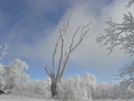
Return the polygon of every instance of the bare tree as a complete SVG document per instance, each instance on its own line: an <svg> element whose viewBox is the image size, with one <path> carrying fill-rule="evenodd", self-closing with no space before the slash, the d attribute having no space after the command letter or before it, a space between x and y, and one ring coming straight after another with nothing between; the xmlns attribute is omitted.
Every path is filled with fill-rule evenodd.
<svg viewBox="0 0 134 101"><path fill-rule="evenodd" d="M61 83L61 80L66 68L66 66L69 60L71 54L83 41L88 39L90 35L88 35L88 33L90 29L91 20L90 23L82 27L80 26L77 28L70 39L71 39L71 42L67 44L66 45L66 40L65 35L66 37L68 27L73 16L73 14L69 9L70 15L67 21L63 23L62 21L60 28L59 26L59 29L60 33L58 39L57 39L53 54L52 59L52 67L49 66L45 60L45 70L50 77L52 82L51 86L51 90L52 96L53 98L56 94L56 89L57 85ZM57 52L58 51L60 54L58 63L58 67L55 62L56 58L55 59ZM76 36L79 35L79 37L76 42ZM59 52L58 49L60 50Z"/></svg>

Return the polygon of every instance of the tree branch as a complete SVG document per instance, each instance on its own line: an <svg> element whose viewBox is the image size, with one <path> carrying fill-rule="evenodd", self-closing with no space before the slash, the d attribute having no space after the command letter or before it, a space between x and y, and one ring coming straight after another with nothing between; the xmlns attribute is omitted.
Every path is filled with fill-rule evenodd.
<svg viewBox="0 0 134 101"><path fill-rule="evenodd" d="M0 49L1 47L2 49L1 53L0 51L1 54L0 61L3 59L4 55L9 54L11 52L7 52L6 53L7 49L11 46L6 43L5 45L5 49L4 47L3 49L1 45Z"/></svg>
<svg viewBox="0 0 134 101"><path fill-rule="evenodd" d="M44 68L47 74L51 77L51 72L50 74L47 68L47 67L44 66Z"/></svg>
<svg viewBox="0 0 134 101"><path fill-rule="evenodd" d="M106 34L107 35L103 35L99 37L98 36L96 40L98 44L99 42L101 45L102 46L109 44L109 46L108 50L110 50L109 54L111 53L114 48L115 47L119 45L122 45L122 48L120 49L124 49L126 53L129 53L131 57L133 55L134 51L134 43L133 45L134 41L134 18L130 12L128 14L124 14L123 21L123 22L118 24L118 23L113 22L111 18L108 19L110 20L105 23L109 25L109 26L106 30L105 28Z"/></svg>
<svg viewBox="0 0 134 101"><path fill-rule="evenodd" d="M50 67L44 59L44 61L46 66L45 67L51 72L49 73L53 73L53 72L50 68Z"/></svg>
<svg viewBox="0 0 134 101"><path fill-rule="evenodd" d="M60 34L59 36L56 43L53 54L52 59L52 69L55 74L55 57L57 52L58 44L59 46Z"/></svg>

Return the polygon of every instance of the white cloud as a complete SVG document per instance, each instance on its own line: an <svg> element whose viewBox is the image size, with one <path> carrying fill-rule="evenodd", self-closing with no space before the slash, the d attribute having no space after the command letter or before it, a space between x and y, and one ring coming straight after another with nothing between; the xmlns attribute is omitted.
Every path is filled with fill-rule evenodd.
<svg viewBox="0 0 134 101"><path fill-rule="evenodd" d="M107 56L108 52L105 48L107 47L97 47L100 45L96 44L95 38L96 40L96 36L99 36L100 34L104 34L106 33L102 30L105 28L106 28L105 22L109 16L112 16L115 22L116 21L121 21L122 15L122 13L126 10L124 6L127 2L115 1L115 2L102 8L102 10L99 15L95 16L95 11L89 11L91 10L86 8L89 8L88 5L83 4L78 6L78 5L73 8L72 11L75 11L75 15L70 24L70 26L68 32L70 34L74 32L76 28L80 25L84 25L90 22L92 16L93 22L92 20L93 24L91 26L91 31L90 29L89 33L94 33L94 35L90 37L89 43L82 43L82 44L79 48L75 50L71 59L71 61L76 61L80 59L80 60L87 61L87 62L93 59L97 60L98 61L102 61L99 63L103 63L103 61L108 61L112 59L113 60L112 62L116 59L113 58L117 57L115 62L117 62L125 58L126 56L124 53L117 49L115 49L113 53L109 56ZM60 26L60 21L53 33L51 34L46 38L39 37L39 38L35 44L31 45L23 43L19 43L21 44L21 49L19 53L19 54L29 58L43 58L45 55L48 59L50 53L51 56L52 50L53 52L53 47L56 41L56 38L59 32L58 29L59 24ZM67 13L62 19L65 21L64 19L67 18L68 14L68 11ZM18 30L18 27L14 27L16 28L14 32L14 34L17 28ZM21 32L21 33L25 33L23 31L23 28ZM25 29L24 29L25 32L27 30ZM52 29L50 28L50 30L54 30ZM112 64L114 64L113 63L109 63ZM43 32L46 33L48 32ZM30 51L33 50L35 51ZM12 33L11 35L13 35ZM46 56L45 54L46 52ZM103 60L102 58L103 56Z"/></svg>

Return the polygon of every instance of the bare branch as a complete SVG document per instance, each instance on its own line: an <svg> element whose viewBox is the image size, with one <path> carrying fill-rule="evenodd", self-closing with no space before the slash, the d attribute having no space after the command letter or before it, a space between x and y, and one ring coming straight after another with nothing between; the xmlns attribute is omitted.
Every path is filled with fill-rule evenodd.
<svg viewBox="0 0 134 101"><path fill-rule="evenodd" d="M124 68L120 68L119 70L119 74L113 75L118 77L120 77L115 80L117 80L126 76L126 75L130 76L130 79L132 79L134 74L134 61L131 61L133 62L129 65L124 65Z"/></svg>
<svg viewBox="0 0 134 101"><path fill-rule="evenodd" d="M62 67L61 64L62 64L63 56L64 52L63 54L64 50L64 39L62 33L61 35L61 52L59 61L58 72L56 77L58 78L60 72Z"/></svg>
<svg viewBox="0 0 134 101"><path fill-rule="evenodd" d="M51 70L50 67L44 59L44 61L46 66L45 66L50 72L51 73L55 72Z"/></svg>
<svg viewBox="0 0 134 101"><path fill-rule="evenodd" d="M56 43L53 54L52 61L52 69L54 73L55 71L55 58L57 51L58 46L59 44L60 36L59 36Z"/></svg>
<svg viewBox="0 0 134 101"><path fill-rule="evenodd" d="M51 75L48 70L47 67L44 66L44 68L47 74L51 77Z"/></svg>
<svg viewBox="0 0 134 101"><path fill-rule="evenodd" d="M74 42L75 37L79 30L81 26L79 26L75 32L72 38L72 41L69 48L69 51L72 50L72 49Z"/></svg>
<svg viewBox="0 0 134 101"><path fill-rule="evenodd" d="M87 36L86 36L88 33L90 29L90 27L89 27L91 24L91 22L85 26L82 27L80 38L76 44L76 45L73 46L75 47L72 47L74 43L74 38L78 31L80 27L79 26L75 33L72 39L71 48L71 52L75 50L73 49L75 49L80 45L82 41L86 39Z"/></svg>
<svg viewBox="0 0 134 101"><path fill-rule="evenodd" d="M1 45L0 48L2 48L2 51L0 52L1 54L0 61L3 59L4 55L9 54L11 52L7 52L7 49L11 46L6 43L4 48L3 49Z"/></svg>
<svg viewBox="0 0 134 101"><path fill-rule="evenodd" d="M65 71L66 66L68 62L71 52L69 52L68 55L67 55L65 60L63 64L62 63L63 67L62 70L60 74L60 80L62 78L63 74Z"/></svg>

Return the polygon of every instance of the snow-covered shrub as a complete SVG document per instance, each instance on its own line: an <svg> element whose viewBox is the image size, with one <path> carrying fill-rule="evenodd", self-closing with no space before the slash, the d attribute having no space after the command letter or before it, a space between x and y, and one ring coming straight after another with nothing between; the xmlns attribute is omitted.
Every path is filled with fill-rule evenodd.
<svg viewBox="0 0 134 101"><path fill-rule="evenodd" d="M39 98L46 98L46 99L51 97L50 84L50 78L48 78L50 77L46 78L42 80L33 80L29 82L25 83L22 83L22 85L17 87L16 89L13 89L12 93L13 95L22 96L28 97Z"/></svg>
<svg viewBox="0 0 134 101"><path fill-rule="evenodd" d="M18 59L17 59L15 60L14 60L9 64L5 66L4 67L5 73L4 71L4 76L6 79L6 85L4 89L10 89L21 85L22 83L23 81L23 83L28 81L29 79L30 81L30 76L22 71L25 69L28 69L28 65L24 62Z"/></svg>
<svg viewBox="0 0 134 101"><path fill-rule="evenodd" d="M109 99L130 99L134 97L134 92L133 94L134 88L134 80L125 79L120 82L113 84L108 83L104 82L96 83L95 78L96 77L88 73L85 74L80 76L81 75L77 75L71 76L63 80L61 84L57 85L57 95L56 97L61 100L92 100ZM131 87L129 87L130 85L131 83Z"/></svg>
<svg viewBox="0 0 134 101"><path fill-rule="evenodd" d="M30 76L22 71L25 69L28 69L28 65L24 62L18 59L15 60L11 62L11 63L7 65L2 65L0 62L0 89L4 89L5 90L10 89L14 87L20 86L22 83L23 82L25 82L29 80L30 78Z"/></svg>
<svg viewBox="0 0 134 101"><path fill-rule="evenodd" d="M33 81L34 87L35 85L34 92L34 93L44 96L46 98L47 98L51 97L51 93L50 88L51 79L48 77L42 80L37 80Z"/></svg>
<svg viewBox="0 0 134 101"><path fill-rule="evenodd" d="M113 83L112 88L110 93L111 93L110 99L118 99L120 94L119 95L120 84L118 83L114 84Z"/></svg>
<svg viewBox="0 0 134 101"><path fill-rule="evenodd" d="M96 81L95 80L95 76L92 75L88 73L85 74L80 76L78 75L71 76L64 80L62 82L59 86L58 84L57 91L57 97L62 100L86 100L90 99L91 101L92 97L93 90L95 90Z"/></svg>
<svg viewBox="0 0 134 101"><path fill-rule="evenodd" d="M111 84L104 82L99 82L101 83L97 83L96 86L96 90L94 95L94 99L107 99L111 98L112 88L113 90L113 84Z"/></svg>
<svg viewBox="0 0 134 101"><path fill-rule="evenodd" d="M24 69L28 69L28 65L24 62L18 59L17 59L15 60L14 60L10 63L8 65L4 65L4 67L0 62L0 89L9 90L10 88L10 94L15 95L22 96L42 98L49 98L51 97L50 86L51 80L50 78L46 78L42 80L30 80L30 76L23 71Z"/></svg>

